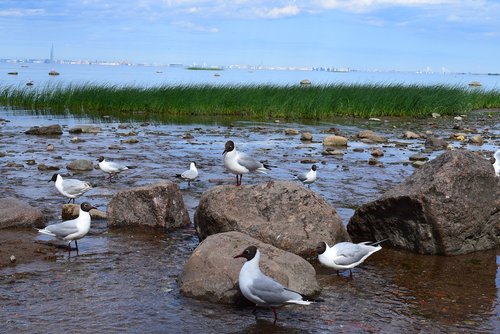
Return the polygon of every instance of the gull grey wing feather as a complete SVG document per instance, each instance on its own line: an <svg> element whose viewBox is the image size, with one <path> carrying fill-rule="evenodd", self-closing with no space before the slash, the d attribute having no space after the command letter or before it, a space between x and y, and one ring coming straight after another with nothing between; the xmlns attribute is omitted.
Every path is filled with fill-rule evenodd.
<svg viewBox="0 0 500 334"><path fill-rule="evenodd" d="M109 168L114 170L119 171L127 170L128 168L127 166L114 162L108 162L108 164Z"/></svg>
<svg viewBox="0 0 500 334"><path fill-rule="evenodd" d="M57 237L62 238L66 237L68 235L78 232L78 229L74 221L75 220L70 220L61 223L50 225L49 225L44 229L56 235Z"/></svg>
<svg viewBox="0 0 500 334"><path fill-rule="evenodd" d="M181 177L185 179L193 179L197 177L197 172L193 170L187 170L181 174Z"/></svg>
<svg viewBox="0 0 500 334"><path fill-rule="evenodd" d="M338 247L337 252L337 257L334 262L340 265L347 265L355 263L361 260L365 256L369 253L369 249L366 248L370 246L360 245L348 243L343 243L336 245Z"/></svg>
<svg viewBox="0 0 500 334"><path fill-rule="evenodd" d="M263 164L246 154L242 153L240 153L237 161L238 163L246 168L251 171L254 171L258 169L263 167Z"/></svg>
<svg viewBox="0 0 500 334"><path fill-rule="evenodd" d="M63 188L67 193L74 194L79 194L91 189L91 185L86 182L74 179L67 179L63 181Z"/></svg>
<svg viewBox="0 0 500 334"><path fill-rule="evenodd" d="M307 179L307 175L306 173L302 173L298 175L297 176L298 180L303 181L305 181Z"/></svg>
<svg viewBox="0 0 500 334"><path fill-rule="evenodd" d="M273 305L279 305L284 303L290 300L297 300L302 298L300 294L292 290L286 288L278 282L269 277L265 276L260 276L259 278L255 279L250 289L252 293L260 298L268 304Z"/></svg>

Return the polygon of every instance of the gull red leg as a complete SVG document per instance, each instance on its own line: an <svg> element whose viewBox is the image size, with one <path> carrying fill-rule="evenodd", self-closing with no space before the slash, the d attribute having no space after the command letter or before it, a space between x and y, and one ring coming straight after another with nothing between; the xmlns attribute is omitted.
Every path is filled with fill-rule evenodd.
<svg viewBox="0 0 500 334"><path fill-rule="evenodd" d="M276 322L278 319L277 313L274 307L273 306L272 311L274 315L274 324L276 324Z"/></svg>
<svg viewBox="0 0 500 334"><path fill-rule="evenodd" d="M79 253L77 241L76 239L75 242L77 255L78 257Z"/></svg>

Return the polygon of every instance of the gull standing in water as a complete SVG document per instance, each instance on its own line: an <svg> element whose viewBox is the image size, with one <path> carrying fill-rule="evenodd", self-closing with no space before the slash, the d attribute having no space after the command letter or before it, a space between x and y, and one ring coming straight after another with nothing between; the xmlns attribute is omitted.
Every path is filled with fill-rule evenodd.
<svg viewBox="0 0 500 334"><path fill-rule="evenodd" d="M242 267L239 274L239 286L242 293L247 299L258 306L271 308L274 315L274 324L278 320L275 308L287 304L293 304L308 305L313 302L304 300L301 294L297 292L285 287L281 284L270 277L262 273L259 266L260 257L260 253L256 246L249 246L240 254L233 257L236 258L242 257L247 260Z"/></svg>
<svg viewBox="0 0 500 334"><path fill-rule="evenodd" d="M351 269L359 265L372 254L383 248L379 244L388 239L385 239L374 243L366 242L359 243L357 244L349 242L341 242L336 244L332 247L330 247L324 242L319 242L316 248L319 262L323 265L337 270L337 275L339 275L339 270L344 270L349 269L351 279L352 277L352 273Z"/></svg>
<svg viewBox="0 0 500 334"><path fill-rule="evenodd" d="M179 177L188 182L188 186L190 186L190 182L195 180L198 176L199 174L195 162L192 162L191 161L189 170L187 170L180 174L175 175L178 177Z"/></svg>
<svg viewBox="0 0 500 334"><path fill-rule="evenodd" d="M314 164L313 164L309 172L305 173L300 173L302 174L297 175L297 179L303 183L303 184L307 184L310 189L310 185L316 181L317 177L317 171L318 167Z"/></svg>
<svg viewBox="0 0 500 334"><path fill-rule="evenodd" d="M236 175L236 184L237 186L241 185L242 178L243 174L256 171L258 172L265 173L270 170L270 166L262 163L254 159L250 156L242 152L236 151L235 145L233 141L230 140L225 143L225 148L223 153L224 157L224 165L227 170L232 173Z"/></svg>
<svg viewBox="0 0 500 334"><path fill-rule="evenodd" d="M88 191L92 189L90 183L82 181L75 179L63 179L60 174L54 174L48 182L55 181L55 188L64 196L69 198L68 204L72 201L75 203L75 198L79 197Z"/></svg>
<svg viewBox="0 0 500 334"><path fill-rule="evenodd" d="M97 160L99 162L99 166L102 171L109 174L109 180L111 183L111 178L121 172L133 168L130 166L128 166L114 162L106 161L104 157L100 156Z"/></svg>
<svg viewBox="0 0 500 334"><path fill-rule="evenodd" d="M39 233L55 237L61 240L67 241L68 256L71 254L71 241L75 241L77 256L78 254L78 247L77 240L82 238L90 231L91 217L89 211L96 208L89 203L85 202L80 205L79 216L74 219L65 221L61 223L49 225L43 229L37 229Z"/></svg>
<svg viewBox="0 0 500 334"><path fill-rule="evenodd" d="M500 175L500 149L499 149L494 153L494 157L495 161L493 165L495 172L495 174L498 178Z"/></svg>

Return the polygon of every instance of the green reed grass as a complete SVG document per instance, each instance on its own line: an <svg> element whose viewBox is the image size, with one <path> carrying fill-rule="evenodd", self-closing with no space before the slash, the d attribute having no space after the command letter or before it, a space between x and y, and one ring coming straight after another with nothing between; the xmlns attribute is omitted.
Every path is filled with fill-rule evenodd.
<svg viewBox="0 0 500 334"><path fill-rule="evenodd" d="M8 86L0 88L0 105L37 111L84 113L91 115L121 113L152 113L177 116L238 116L254 118L323 119L335 116L373 117L378 116L402 116L425 117L435 112L445 115L453 115L462 114L474 109L500 107L500 90L487 91L480 89L472 89L455 86L435 85L431 86L394 84L382 85L339 84L316 86L232 85L228 86L192 85L149 87L89 84L80 85L49 85L41 88Z"/></svg>

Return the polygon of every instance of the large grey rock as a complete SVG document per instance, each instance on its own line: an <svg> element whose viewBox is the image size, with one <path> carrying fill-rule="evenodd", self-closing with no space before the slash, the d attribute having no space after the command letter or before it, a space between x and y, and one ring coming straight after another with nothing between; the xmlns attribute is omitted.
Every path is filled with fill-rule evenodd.
<svg viewBox="0 0 500 334"><path fill-rule="evenodd" d="M12 197L0 198L0 229L5 228L32 227L39 227L41 228L45 226L46 220L41 211L18 199Z"/></svg>
<svg viewBox="0 0 500 334"><path fill-rule="evenodd" d="M244 262L241 258L236 259L232 258L239 254L248 246L255 245L261 253L260 267L263 272L275 279L285 286L297 291L307 296L317 295L321 290L316 278L315 270L307 261L294 254L284 251L239 232L227 232L209 236L197 247L187 262L179 278L180 292L185 296L212 302L231 304L240 303L245 300L239 289L238 280L239 272Z"/></svg>
<svg viewBox="0 0 500 334"><path fill-rule="evenodd" d="M169 230L189 225L190 221L186 207L185 207L182 195L176 183L168 182L163 182L146 186L132 188L120 191L112 198L108 205L107 210L108 226L113 227L133 226L152 227L160 227Z"/></svg>
<svg viewBox="0 0 500 334"><path fill-rule="evenodd" d="M423 254L455 255L492 248L500 243L499 187L491 163L474 152L458 150L447 152L425 164L402 183L384 194L381 198L358 208L348 224L348 231L354 239L370 240L389 238L392 245Z"/></svg>
<svg viewBox="0 0 500 334"><path fill-rule="evenodd" d="M212 234L231 231L239 231L279 248L305 257L309 255L309 249L320 241L326 241L332 243L349 240L347 232L335 209L315 192L295 182L277 181L261 184L236 187L232 186L217 186L203 193L194 218L198 234L202 240Z"/></svg>
<svg viewBox="0 0 500 334"><path fill-rule="evenodd" d="M45 126L35 126L26 131L25 134L32 135L61 135L63 132L61 127L58 123L53 125Z"/></svg>

